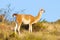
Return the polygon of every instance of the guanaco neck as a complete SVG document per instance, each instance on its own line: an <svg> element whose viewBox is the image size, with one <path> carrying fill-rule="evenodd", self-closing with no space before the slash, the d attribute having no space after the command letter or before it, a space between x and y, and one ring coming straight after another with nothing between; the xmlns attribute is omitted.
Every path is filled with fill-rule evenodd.
<svg viewBox="0 0 60 40"><path fill-rule="evenodd" d="M34 21L39 21L41 17L43 12L39 11L38 15L35 17L37 19Z"/></svg>

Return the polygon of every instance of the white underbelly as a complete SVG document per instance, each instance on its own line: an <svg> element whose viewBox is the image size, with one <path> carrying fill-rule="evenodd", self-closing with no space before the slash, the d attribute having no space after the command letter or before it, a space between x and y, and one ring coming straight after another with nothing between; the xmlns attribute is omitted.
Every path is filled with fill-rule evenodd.
<svg viewBox="0 0 60 40"><path fill-rule="evenodd" d="M27 20L23 18L22 21L24 24L29 24L30 22L30 20Z"/></svg>

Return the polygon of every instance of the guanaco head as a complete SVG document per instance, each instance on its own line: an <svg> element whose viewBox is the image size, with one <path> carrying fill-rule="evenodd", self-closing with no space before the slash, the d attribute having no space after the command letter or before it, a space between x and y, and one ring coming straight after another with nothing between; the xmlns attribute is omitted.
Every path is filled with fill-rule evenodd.
<svg viewBox="0 0 60 40"><path fill-rule="evenodd" d="M40 12L43 13L46 11L43 9L41 9Z"/></svg>

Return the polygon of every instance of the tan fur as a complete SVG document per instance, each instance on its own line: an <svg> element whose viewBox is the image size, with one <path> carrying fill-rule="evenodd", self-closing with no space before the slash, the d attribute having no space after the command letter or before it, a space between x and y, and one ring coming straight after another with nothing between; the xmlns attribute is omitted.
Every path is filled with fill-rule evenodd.
<svg viewBox="0 0 60 40"><path fill-rule="evenodd" d="M16 16L16 21L18 25L18 28L19 30L22 23L27 24L29 24L29 32L32 32L32 24L33 24L39 21L41 17L41 16L44 11L45 10L41 9L36 17L35 17L31 15L19 14L13 14L13 16Z"/></svg>

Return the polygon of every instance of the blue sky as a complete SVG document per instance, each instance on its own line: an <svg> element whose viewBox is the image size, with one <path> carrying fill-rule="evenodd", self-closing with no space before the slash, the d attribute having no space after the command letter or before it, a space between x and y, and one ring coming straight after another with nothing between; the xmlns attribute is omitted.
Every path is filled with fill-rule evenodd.
<svg viewBox="0 0 60 40"><path fill-rule="evenodd" d="M0 8L5 8L6 9L8 4L12 4L11 5L12 12L9 14L8 13L8 18L12 18L12 16L11 15L16 12L19 12L21 14L30 14L34 16L36 16L41 8L43 8L45 11L45 13L41 15L43 16L41 18L46 20L50 22L52 21L56 21L56 20L60 19L60 0L0 0ZM24 10L22 9L27 9L23 12L20 11L22 10Z"/></svg>

